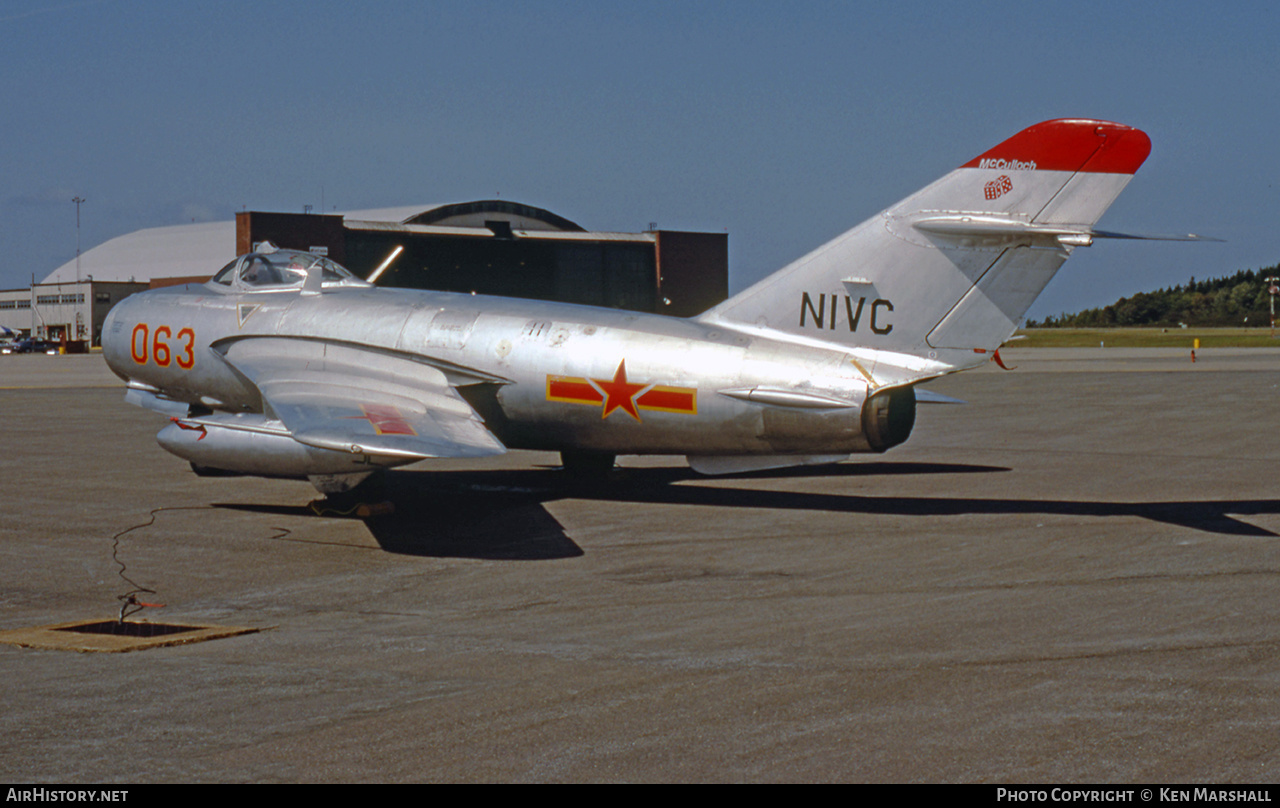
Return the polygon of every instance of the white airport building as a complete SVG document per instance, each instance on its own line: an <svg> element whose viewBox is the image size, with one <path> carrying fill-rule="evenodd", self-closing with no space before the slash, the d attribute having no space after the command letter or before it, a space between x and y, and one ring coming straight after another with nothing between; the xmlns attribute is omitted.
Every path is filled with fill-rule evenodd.
<svg viewBox="0 0 1280 808"><path fill-rule="evenodd" d="M118 237L87 251L27 289L0 290L0 335L13 334L63 343L69 352L99 346L102 324L111 307L126 296L152 287L205 281L227 263L264 241L327 255L363 278L390 256L396 256L380 285L547 299L685 316L699 313L727 296L727 234L652 230L639 233L592 232L550 211L508 200L481 200L471 202L365 210L335 214L242 212L232 221L181 225L144 229Z"/></svg>

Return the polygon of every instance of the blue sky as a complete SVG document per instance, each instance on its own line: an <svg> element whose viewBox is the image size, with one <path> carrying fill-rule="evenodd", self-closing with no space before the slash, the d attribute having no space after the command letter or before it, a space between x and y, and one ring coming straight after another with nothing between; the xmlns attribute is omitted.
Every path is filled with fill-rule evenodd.
<svg viewBox="0 0 1280 808"><path fill-rule="evenodd" d="M1226 244L1103 243L1075 254L1029 314L1037 317L1111 302L1123 294L1280 263L1280 5L1271 3L563 2L149 2L145 0L0 0L0 167L0 288L22 287L75 256L75 195L83 197L81 237L84 250L138 228L231 218L236 210L353 209L500 197L544 207L592 229L638 231L648 226L729 232L732 288L742 288L1034 122L1057 117L1095 117L1136 125L1152 136L1152 155L1100 226L1134 232L1200 232L1227 239Z"/></svg>

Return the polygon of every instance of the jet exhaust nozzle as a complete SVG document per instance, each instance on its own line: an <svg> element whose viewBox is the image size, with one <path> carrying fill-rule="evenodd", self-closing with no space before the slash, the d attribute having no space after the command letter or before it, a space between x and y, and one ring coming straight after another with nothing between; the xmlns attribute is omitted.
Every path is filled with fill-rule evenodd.
<svg viewBox="0 0 1280 808"><path fill-rule="evenodd" d="M916 399L914 388L905 385L875 394L864 403L861 415L862 431L872 451L881 453L906 441L912 432L916 414Z"/></svg>

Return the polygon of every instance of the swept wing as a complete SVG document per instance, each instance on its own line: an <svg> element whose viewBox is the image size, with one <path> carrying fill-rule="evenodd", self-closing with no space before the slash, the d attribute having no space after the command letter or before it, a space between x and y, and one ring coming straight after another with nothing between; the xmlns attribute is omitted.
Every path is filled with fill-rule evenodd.
<svg viewBox="0 0 1280 808"><path fill-rule="evenodd" d="M295 441L312 447L361 454L402 462L434 457L475 457L505 453L506 448L485 426L483 420L457 391L454 378L439 368L402 355L323 340L276 337L253 337L230 340L213 346L231 366L256 386L263 396L264 412L277 418Z"/></svg>

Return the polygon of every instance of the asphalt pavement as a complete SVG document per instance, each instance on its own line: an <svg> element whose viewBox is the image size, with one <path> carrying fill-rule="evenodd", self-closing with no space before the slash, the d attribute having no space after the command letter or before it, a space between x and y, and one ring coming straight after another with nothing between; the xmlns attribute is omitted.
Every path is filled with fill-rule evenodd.
<svg viewBox="0 0 1280 808"><path fill-rule="evenodd" d="M132 580L157 604L138 615L154 622L253 627L254 633L125 653L83 653L1 644L0 779L11 782L715 781L1274 782L1280 779L1280 405L1280 350L1182 350L1004 350L1005 364L937 381L930 388L967 403L921 405L911 441L888 453L827 467L720 478L694 476L680 458L625 458L611 478L587 484L566 477L553 454L518 452L480 462L425 463L389 475L395 513L363 519L312 513L307 483L249 478L198 478L154 442L164 418L123 402L123 388L97 356L0 356L0 468L4 475L0 546L0 632L115 616Z"/></svg>

